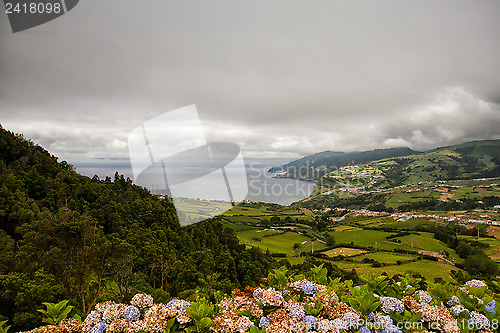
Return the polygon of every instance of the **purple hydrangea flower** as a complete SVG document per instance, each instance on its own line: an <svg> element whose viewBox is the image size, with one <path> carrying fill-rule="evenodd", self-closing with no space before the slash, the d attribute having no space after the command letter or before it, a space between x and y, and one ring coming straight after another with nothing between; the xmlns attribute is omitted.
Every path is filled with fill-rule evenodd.
<svg viewBox="0 0 500 333"><path fill-rule="evenodd" d="M166 306L168 307L180 301L177 299L173 299L167 303Z"/></svg>
<svg viewBox="0 0 500 333"><path fill-rule="evenodd" d="M486 329L490 327L490 323L487 317L475 311L473 311L470 318L468 322L470 326L471 325L474 325L476 329Z"/></svg>
<svg viewBox="0 0 500 333"><path fill-rule="evenodd" d="M101 322L95 325L90 331L90 333L104 333L106 330L107 325L106 324L104 321L101 321Z"/></svg>
<svg viewBox="0 0 500 333"><path fill-rule="evenodd" d="M418 299L421 304L425 303L430 304L431 300L432 302L432 297L429 292L422 290L418 290L414 293L418 295Z"/></svg>
<svg viewBox="0 0 500 333"><path fill-rule="evenodd" d="M306 295L310 295L314 294L314 292L318 289L317 285L313 283L308 281L309 282L304 283L301 287L301 288Z"/></svg>
<svg viewBox="0 0 500 333"><path fill-rule="evenodd" d="M260 320L259 324L259 328L266 327L269 325L269 319L268 321L267 317L261 317Z"/></svg>
<svg viewBox="0 0 500 333"><path fill-rule="evenodd" d="M94 325L102 321L102 316L100 312L93 310L87 316L85 320L86 323L91 323L89 324Z"/></svg>
<svg viewBox="0 0 500 333"><path fill-rule="evenodd" d="M454 306L455 305L461 304L461 303L460 299L456 296L452 296L451 298L446 301L446 304L450 307Z"/></svg>
<svg viewBox="0 0 500 333"><path fill-rule="evenodd" d="M403 303L399 300L395 298L391 297L383 297L380 299L381 303L383 312L387 313L387 314L391 312L391 311L401 313L404 311L404 307Z"/></svg>
<svg viewBox="0 0 500 333"><path fill-rule="evenodd" d="M380 327L384 328L389 327L393 325L393 321L391 317L388 315L379 314L377 313L374 317L374 323Z"/></svg>
<svg viewBox="0 0 500 333"><path fill-rule="evenodd" d="M496 314L496 301L494 300L490 302L491 303L486 304L486 310L491 314Z"/></svg>
<svg viewBox="0 0 500 333"><path fill-rule="evenodd" d="M469 287L475 287L479 288L488 286L482 281L473 279L475 280L466 281L465 285Z"/></svg>
<svg viewBox="0 0 500 333"><path fill-rule="evenodd" d="M461 312L466 311L468 312L468 310L461 305L456 305L450 308L450 310L456 314L454 315L457 315L458 316Z"/></svg>
<svg viewBox="0 0 500 333"><path fill-rule="evenodd" d="M302 305L298 304L293 304L289 306L288 311L289 315L293 318L299 320L303 319L306 315L306 313Z"/></svg>
<svg viewBox="0 0 500 333"><path fill-rule="evenodd" d="M410 285L406 285L408 286L404 289L403 293L407 291L409 289L413 287Z"/></svg>
<svg viewBox="0 0 500 333"><path fill-rule="evenodd" d="M314 316L308 315L303 318L303 320L308 326L310 330L312 330L314 329L316 320L317 320Z"/></svg>
<svg viewBox="0 0 500 333"><path fill-rule="evenodd" d="M367 318L367 321L373 321L374 319L375 314L373 312L369 314Z"/></svg>
<svg viewBox="0 0 500 333"><path fill-rule="evenodd" d="M131 322L134 322L140 319L141 314L139 309L137 307L130 305L132 306L128 306L124 311L124 318Z"/></svg>

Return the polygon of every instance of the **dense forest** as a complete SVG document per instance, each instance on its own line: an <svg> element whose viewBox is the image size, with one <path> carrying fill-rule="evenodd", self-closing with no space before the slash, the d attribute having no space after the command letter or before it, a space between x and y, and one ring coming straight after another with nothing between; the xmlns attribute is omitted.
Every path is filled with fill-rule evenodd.
<svg viewBox="0 0 500 333"><path fill-rule="evenodd" d="M186 297L196 291L209 297L217 290L227 293L236 288L257 283L279 264L275 259L256 248L246 249L245 245L240 244L233 229L223 227L217 218L187 227L180 227L174 208L169 199L161 200L146 189L135 185L117 172L113 178L100 179L96 176L91 179L75 172L70 164L57 158L21 135L7 131L0 126L0 321L8 320L14 331L37 327L41 322L41 314L37 312L43 302L56 302L67 298L82 316L98 302L104 300L128 301L136 292L150 293L159 301L166 300L173 296Z"/></svg>

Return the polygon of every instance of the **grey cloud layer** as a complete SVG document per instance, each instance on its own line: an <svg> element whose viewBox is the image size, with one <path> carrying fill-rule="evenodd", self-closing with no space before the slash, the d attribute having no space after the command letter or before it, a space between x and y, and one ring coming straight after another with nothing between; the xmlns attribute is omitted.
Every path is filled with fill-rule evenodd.
<svg viewBox="0 0 500 333"><path fill-rule="evenodd" d="M490 1L293 1L150 1L146 2L87 0L63 17L26 33L10 34L5 20L0 20L0 119L4 127L24 133L63 158L127 156L126 135L142 122L163 112L194 103L198 107L208 138L237 142L252 156L297 156L324 150L352 150L404 145L424 149L468 140L498 137L500 124L498 60L500 56L500 1Z"/></svg>

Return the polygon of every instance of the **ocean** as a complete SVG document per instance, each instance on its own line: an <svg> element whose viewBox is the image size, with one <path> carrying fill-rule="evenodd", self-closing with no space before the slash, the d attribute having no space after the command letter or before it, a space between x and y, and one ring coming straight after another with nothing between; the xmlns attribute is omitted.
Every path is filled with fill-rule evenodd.
<svg viewBox="0 0 500 333"><path fill-rule="evenodd" d="M305 198L309 196L315 186L315 182L284 178L273 178L274 174L266 171L270 168L289 162L289 160L274 158L265 158L263 159L244 159L244 170L239 170L241 175L246 173L246 177L239 177L232 181L232 186L239 187L248 187L248 193L245 199L251 201L260 202L275 203L283 205L287 205ZM129 159L86 159L88 160L67 161L73 165L78 173L90 177L96 175L103 180L109 175L113 180L115 172L116 172L132 179L135 184L148 188L152 193L159 194L168 194L165 189L163 177L139 177L138 182L134 178L132 168ZM177 190L176 196L189 198L212 199L219 199L224 196L225 187L217 186L212 186L208 192L207 197L200 196L201 191L195 185L188 187L182 187ZM156 166L159 170L162 166Z"/></svg>

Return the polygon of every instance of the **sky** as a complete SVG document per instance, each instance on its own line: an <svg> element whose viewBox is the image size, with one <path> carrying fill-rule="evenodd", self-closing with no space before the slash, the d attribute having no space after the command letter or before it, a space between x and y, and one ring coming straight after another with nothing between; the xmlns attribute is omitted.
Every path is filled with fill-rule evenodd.
<svg viewBox="0 0 500 333"><path fill-rule="evenodd" d="M138 126L163 113L189 105L196 105L207 141L225 141L239 144L245 157L274 157L294 159L324 150L349 151L402 146L422 150L479 139L500 139L500 0L427 0L413 1L391 0L328 0L174 1L84 0L62 17L29 30L12 34L5 12L0 13L0 122L4 128L23 134L59 157L70 162L98 158L128 158L127 136Z"/></svg>

